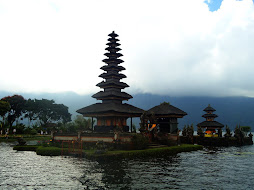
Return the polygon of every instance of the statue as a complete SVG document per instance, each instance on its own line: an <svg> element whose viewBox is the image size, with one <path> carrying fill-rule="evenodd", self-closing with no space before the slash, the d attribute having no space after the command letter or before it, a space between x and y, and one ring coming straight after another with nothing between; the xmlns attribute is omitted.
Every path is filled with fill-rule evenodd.
<svg viewBox="0 0 254 190"><path fill-rule="evenodd" d="M200 137L204 137L204 134L202 128L199 126L198 125L197 133Z"/></svg>
<svg viewBox="0 0 254 190"><path fill-rule="evenodd" d="M146 131L148 127L148 123L149 117L147 116L147 112L146 111L141 115L140 119L141 121L140 126L140 130L139 128L140 132L142 132Z"/></svg>
<svg viewBox="0 0 254 190"><path fill-rule="evenodd" d="M231 137L232 135L232 134L228 126L226 124L226 134L223 136L227 137Z"/></svg>
<svg viewBox="0 0 254 190"><path fill-rule="evenodd" d="M18 145L21 146L26 145L26 141L21 137L17 137Z"/></svg>
<svg viewBox="0 0 254 190"><path fill-rule="evenodd" d="M234 136L235 138L239 138L240 136L240 130L237 125L234 131Z"/></svg>
<svg viewBox="0 0 254 190"><path fill-rule="evenodd" d="M156 124L157 123L157 119L154 113L153 112L149 118L150 124Z"/></svg>
<svg viewBox="0 0 254 190"><path fill-rule="evenodd" d="M187 131L187 136L189 143L192 143L193 145L193 136L194 132L193 123L190 127L188 124Z"/></svg>
<svg viewBox="0 0 254 190"><path fill-rule="evenodd" d="M188 124L187 131L187 136L192 137L193 137L194 132L193 123L190 127Z"/></svg>
<svg viewBox="0 0 254 190"><path fill-rule="evenodd" d="M241 146L244 142L244 134L243 133L240 129L240 124L239 127L237 125L234 132L234 134L235 132L234 137L237 138L238 141Z"/></svg>
<svg viewBox="0 0 254 190"><path fill-rule="evenodd" d="M187 136L187 132L186 125L185 125L182 132L182 136L185 136L183 137Z"/></svg>
<svg viewBox="0 0 254 190"><path fill-rule="evenodd" d="M219 128L218 131L218 137L222 137L222 129Z"/></svg>

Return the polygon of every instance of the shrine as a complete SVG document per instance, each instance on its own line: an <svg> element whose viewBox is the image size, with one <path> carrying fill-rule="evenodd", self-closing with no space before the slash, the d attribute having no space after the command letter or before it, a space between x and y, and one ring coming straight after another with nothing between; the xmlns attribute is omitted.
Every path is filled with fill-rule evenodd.
<svg viewBox="0 0 254 190"><path fill-rule="evenodd" d="M126 69L118 64L125 62L118 58L122 56L122 54L118 52L122 49L119 48L120 44L117 39L118 35L113 31L109 36L109 37L106 50L109 51L104 54L107 58L102 61L107 64L100 68L105 72L98 76L104 80L96 85L104 91L100 91L92 96L92 97L102 101L101 103L97 103L77 110L77 112L81 114L85 117L91 117L97 119L97 124L93 128L95 132L112 132L116 130L123 132L128 132L130 129L126 122L128 118L131 118L131 126L132 124L132 118L141 116L144 110L141 109L126 103L121 103L124 101L133 98L130 94L122 91L124 88L129 87L126 83L119 81L122 79L127 77L120 72Z"/></svg>
<svg viewBox="0 0 254 190"><path fill-rule="evenodd" d="M224 126L224 125L216 121L213 120L218 116L212 112L215 112L216 110L210 106L210 104L202 111L204 111L207 113L201 116L207 120L200 123L196 125L198 126L196 127L200 127L204 129L205 131L205 137L216 137L221 136L222 131L221 130Z"/></svg>
<svg viewBox="0 0 254 190"><path fill-rule="evenodd" d="M156 121L157 127L159 132L166 133L177 134L178 128L178 123L177 119L180 118L181 118L188 114L187 113L178 108L173 106L174 105L170 105L170 103L164 102L159 105L152 108L147 111L150 115L154 114L155 119L156 117Z"/></svg>

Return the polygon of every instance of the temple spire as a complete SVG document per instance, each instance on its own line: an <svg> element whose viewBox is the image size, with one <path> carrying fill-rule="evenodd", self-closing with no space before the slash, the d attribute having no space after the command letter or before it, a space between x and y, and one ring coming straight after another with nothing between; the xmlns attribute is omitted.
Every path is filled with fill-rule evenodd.
<svg viewBox="0 0 254 190"><path fill-rule="evenodd" d="M104 50L108 51L104 54L107 58L102 61L106 63L107 64L100 68L104 71L101 75L98 76L104 79L103 81L97 84L97 86L103 89L105 89L104 90L97 93L92 96L92 97L97 99L98 100L102 100L103 103L108 103L112 102L117 103L122 103L123 100L127 100L132 98L132 96L127 93L121 91L125 88L129 87L126 83L119 81L122 79L127 77L123 74L118 72L126 69L118 64L125 62L119 58L124 55L118 52L122 50L118 47L122 44L118 43L119 40L115 37L119 37L118 36L114 31L107 36L111 37L108 40L107 46L109 46Z"/></svg>

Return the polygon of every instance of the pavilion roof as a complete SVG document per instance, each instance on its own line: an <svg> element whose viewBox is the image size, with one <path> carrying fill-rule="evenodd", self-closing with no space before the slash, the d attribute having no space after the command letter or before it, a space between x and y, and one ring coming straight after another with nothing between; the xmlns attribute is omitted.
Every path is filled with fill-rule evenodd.
<svg viewBox="0 0 254 190"><path fill-rule="evenodd" d="M182 117L186 115L187 115L187 113L176 107L171 105L168 103L163 103L159 105L152 108L147 111L149 115L150 114L154 113L157 116L164 116L177 115Z"/></svg>

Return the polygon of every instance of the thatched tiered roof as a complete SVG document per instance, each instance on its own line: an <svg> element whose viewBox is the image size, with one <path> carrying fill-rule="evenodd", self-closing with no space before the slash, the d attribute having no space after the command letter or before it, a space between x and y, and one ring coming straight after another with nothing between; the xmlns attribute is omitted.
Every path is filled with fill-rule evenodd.
<svg viewBox="0 0 254 190"><path fill-rule="evenodd" d="M223 128L224 126L224 125L216 121L213 120L217 117L218 117L217 115L212 112L216 111L215 109L210 106L210 104L202 111L208 112L205 114L201 116L207 119L205 120L207 121L200 122L202 123L197 124L198 127L207 128Z"/></svg>
<svg viewBox="0 0 254 190"><path fill-rule="evenodd" d="M104 79L104 80L96 85L97 86L103 89L103 91L100 91L93 95L92 97L98 100L102 100L102 103L99 103L88 106L78 110L77 112L86 116L104 116L102 115L115 116L124 115L130 117L136 117L140 116L143 112L143 110L128 104L123 104L122 101L127 100L133 98L130 94L121 91L125 88L129 87L126 83L119 81L122 79L127 77L123 74L118 72L125 70L125 67L118 65L124 62L124 61L118 58L122 56L122 54L118 52L121 50L118 46L120 46L120 43L117 43L119 40L115 38L119 36L113 31L110 35L109 33L110 38L108 39L109 43L107 43L108 47L106 49L108 52L104 54L108 58L103 60L106 64L100 68L105 72L98 76Z"/></svg>
<svg viewBox="0 0 254 190"><path fill-rule="evenodd" d="M186 115L187 115L187 113L178 108L173 106L168 103L165 102L148 110L148 114L150 114L154 113L156 117L174 117L172 116L181 118Z"/></svg>

